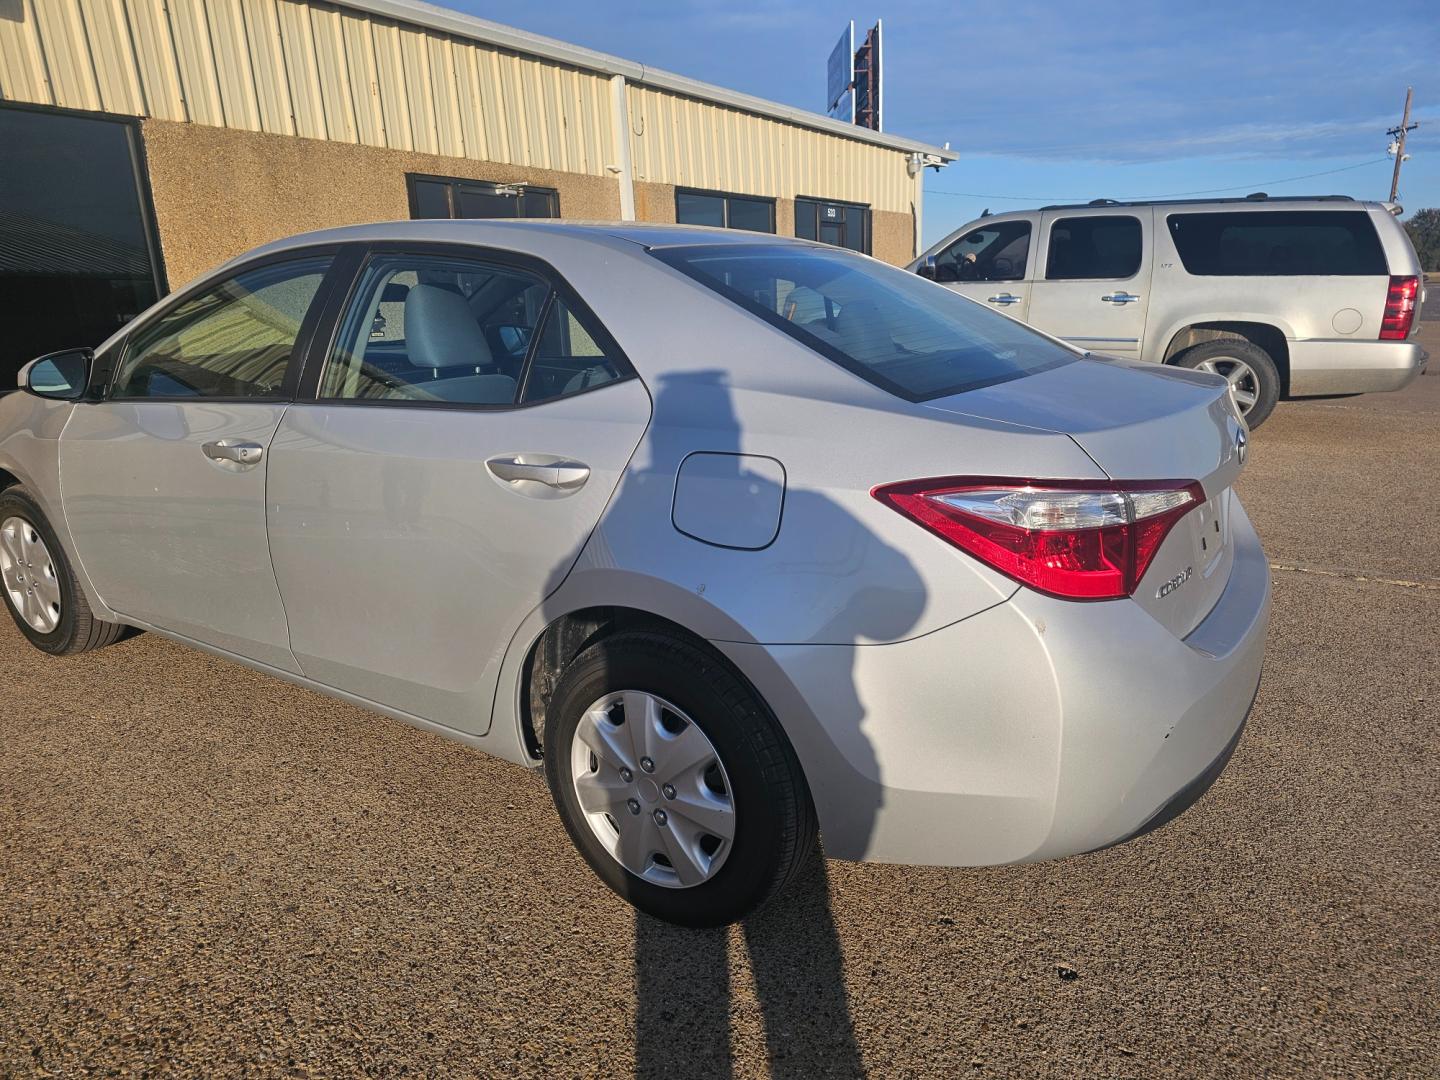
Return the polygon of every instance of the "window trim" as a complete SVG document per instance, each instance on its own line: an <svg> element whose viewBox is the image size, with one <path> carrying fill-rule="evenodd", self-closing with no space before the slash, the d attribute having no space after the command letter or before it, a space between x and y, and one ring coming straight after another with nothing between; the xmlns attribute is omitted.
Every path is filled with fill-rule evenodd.
<svg viewBox="0 0 1440 1080"><path fill-rule="evenodd" d="M162 305L133 321L126 329L125 337L106 353L111 362L106 370L96 372L100 385L92 378L91 392L107 403L150 403L275 404L294 400L315 333L321 326L330 296L343 272L344 245L334 243L291 248L236 264L226 264L164 300ZM129 356L136 334L143 331L188 301L243 274L269 266L329 256L331 261L299 327L279 393L262 396L199 396L193 395L131 396L117 394L115 381Z"/></svg>
<svg viewBox="0 0 1440 1080"><path fill-rule="evenodd" d="M723 228L760 235L778 235L777 200L773 197L693 187L676 187L675 192L675 219L677 224L686 224L692 227L703 227L680 221L679 214L679 200L681 195L717 197L723 200L722 210ZM766 231L743 229L736 229L730 223L730 199L738 199L767 204L770 214L770 230Z"/></svg>
<svg viewBox="0 0 1440 1080"><path fill-rule="evenodd" d="M809 202L817 204L817 215L819 204L829 204L861 209L866 212L865 237L863 251L845 246L828 244L818 239L819 231L819 220L817 216L816 239L808 240L795 232L795 238L868 256L873 258L874 222L874 210L871 204L839 199L797 194L793 201L798 212L800 202ZM798 230L798 214L795 218L795 226Z"/></svg>
<svg viewBox="0 0 1440 1080"><path fill-rule="evenodd" d="M1093 214L1079 214L1073 213L1052 217L1045 228L1045 277L1031 280L1062 283L1075 282L1122 282L1134 280L1145 268L1146 246L1147 242L1144 222L1140 216L1134 214L1109 212ZM1053 229L1060 223L1075 220L1123 219L1133 220L1140 231L1140 241L1139 260L1135 268L1130 274L1119 277L1070 277L1054 278L1050 276L1053 239Z"/></svg>
<svg viewBox="0 0 1440 1080"><path fill-rule="evenodd" d="M638 378L634 366L602 320L550 263L534 255L479 245L450 242L387 240L357 243L354 263L347 280L327 297L320 330L309 340L301 378L294 400L297 405L319 405L327 407L391 408L475 412L503 412L534 408L568 400ZM516 384L516 397L509 403L478 403L371 398L367 399L320 398L319 389L346 313L354 303L367 266L376 256L396 254L456 258L527 272L550 287L536 326L542 326L557 294L594 327L592 335L619 369L619 378L564 395L531 402L520 401L540 335L533 333Z"/></svg>
<svg viewBox="0 0 1440 1080"><path fill-rule="evenodd" d="M433 174L406 172L405 176L408 212L411 220L512 220L508 218L469 218L456 215L456 185L463 184L521 188L526 192L544 193L554 198L555 219L561 218L561 210L559 192L556 188L522 182L509 183L501 181ZM422 218L417 215L418 204L416 181L446 184L447 204L450 214L448 218ZM514 220L525 220L516 214Z"/></svg>

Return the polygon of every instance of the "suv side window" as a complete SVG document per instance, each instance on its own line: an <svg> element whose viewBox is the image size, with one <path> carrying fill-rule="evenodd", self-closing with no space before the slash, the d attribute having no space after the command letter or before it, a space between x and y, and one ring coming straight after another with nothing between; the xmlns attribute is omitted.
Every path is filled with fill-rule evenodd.
<svg viewBox="0 0 1440 1080"><path fill-rule="evenodd" d="M942 282L974 281L985 282L1017 281L1025 278L1031 233L1031 224L1023 219L980 226L972 230L954 242L936 258L936 280Z"/></svg>
<svg viewBox="0 0 1440 1080"><path fill-rule="evenodd" d="M1118 280L1130 278L1139 270L1142 260L1142 230L1138 217L1118 216L1088 216L1056 219L1050 227L1046 280Z"/></svg>
<svg viewBox="0 0 1440 1080"><path fill-rule="evenodd" d="M1390 270L1372 223L1365 211L1255 211L1251 212L1180 213L1167 215L1167 225L1185 270L1192 275L1261 276L1386 276Z"/></svg>
<svg viewBox="0 0 1440 1080"><path fill-rule="evenodd" d="M135 332L128 341L112 386L112 398L191 398L272 399L282 396L286 374L302 323L319 290L332 257L325 255L268 264L248 270L181 302Z"/></svg>

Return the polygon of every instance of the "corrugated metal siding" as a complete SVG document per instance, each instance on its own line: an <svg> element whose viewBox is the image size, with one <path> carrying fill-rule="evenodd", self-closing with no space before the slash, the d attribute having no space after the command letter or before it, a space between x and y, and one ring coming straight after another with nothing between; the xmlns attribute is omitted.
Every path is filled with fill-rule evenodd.
<svg viewBox="0 0 1440 1080"><path fill-rule="evenodd" d="M19 20L0 17L0 97L4 99L385 147L595 175L608 175L611 124L607 78L326 4L280 0L15 0Z"/></svg>
<svg viewBox="0 0 1440 1080"><path fill-rule="evenodd" d="M606 175L613 156L611 99L607 76L312 0L11 0L20 19L0 17L0 98L399 149L592 175ZM904 153L649 87L629 84L630 137L636 179L786 198L807 194L865 202L879 209L908 211L914 183L906 175Z"/></svg>
<svg viewBox="0 0 1440 1080"><path fill-rule="evenodd" d="M903 153L792 125L645 86L630 84L627 89L631 147L636 180L785 198L808 194L869 204L876 209L909 212L915 188Z"/></svg>

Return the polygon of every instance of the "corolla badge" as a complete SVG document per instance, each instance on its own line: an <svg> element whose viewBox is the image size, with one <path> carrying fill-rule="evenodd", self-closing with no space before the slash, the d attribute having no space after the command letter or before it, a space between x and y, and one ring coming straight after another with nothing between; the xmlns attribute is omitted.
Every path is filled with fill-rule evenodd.
<svg viewBox="0 0 1440 1080"><path fill-rule="evenodd" d="M1243 426L1237 428L1235 435L1235 449L1238 461L1241 466L1245 465L1248 454L1248 438Z"/></svg>
<svg viewBox="0 0 1440 1080"><path fill-rule="evenodd" d="M1184 584L1192 574L1193 568L1188 566L1185 570L1163 583L1156 591L1156 599L1164 598Z"/></svg>

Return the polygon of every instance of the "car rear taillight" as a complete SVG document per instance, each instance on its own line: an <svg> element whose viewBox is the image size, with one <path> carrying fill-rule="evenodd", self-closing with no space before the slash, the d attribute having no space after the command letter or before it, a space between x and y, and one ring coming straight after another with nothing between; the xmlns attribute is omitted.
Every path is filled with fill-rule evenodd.
<svg viewBox="0 0 1440 1080"><path fill-rule="evenodd" d="M1132 595L1167 534L1179 519L1205 501L1203 487L1196 481L1029 481L983 477L946 477L884 485L873 489L872 496L957 547L1021 583L1053 596L1076 600L1118 599Z"/></svg>
<svg viewBox="0 0 1440 1080"><path fill-rule="evenodd" d="M1381 323L1379 338L1383 340L1404 340L1410 335L1417 305L1420 279L1416 276L1392 276L1389 281L1387 297Z"/></svg>

